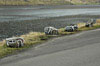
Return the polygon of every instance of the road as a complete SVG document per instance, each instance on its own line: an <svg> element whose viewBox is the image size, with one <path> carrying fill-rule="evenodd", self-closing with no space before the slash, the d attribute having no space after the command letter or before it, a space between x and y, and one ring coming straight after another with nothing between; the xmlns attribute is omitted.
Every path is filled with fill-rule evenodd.
<svg viewBox="0 0 100 66"><path fill-rule="evenodd" d="M100 29L95 29L97 30L93 30L81 32L77 34L65 36L63 37L53 38L55 39L50 40L47 42L40 45L34 47L23 52L19 52L21 53L15 55L9 56L0 60L0 66L100 66Z"/></svg>

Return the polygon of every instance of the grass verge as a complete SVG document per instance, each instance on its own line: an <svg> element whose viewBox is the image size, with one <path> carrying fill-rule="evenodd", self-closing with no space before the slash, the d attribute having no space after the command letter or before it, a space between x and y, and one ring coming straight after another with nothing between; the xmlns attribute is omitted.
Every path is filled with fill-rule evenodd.
<svg viewBox="0 0 100 66"><path fill-rule="evenodd" d="M6 41L1 41L0 44L0 58L10 55L14 53L14 54L18 52L16 51L20 51L31 47L32 46L43 43L44 42L51 38L56 37L58 36L55 36L45 35L45 33L41 32L31 32L25 35L21 35L20 37L23 37L25 41L25 46L20 48L12 48L6 47L5 42ZM79 29L77 31L71 32L66 32L65 33L64 28L59 29L59 33L58 37L61 36L74 34L82 31L90 30L100 28L100 20L97 20L97 23L93 26L95 27L89 27L91 28L85 27L84 28L85 24L86 23L79 23L78 25Z"/></svg>

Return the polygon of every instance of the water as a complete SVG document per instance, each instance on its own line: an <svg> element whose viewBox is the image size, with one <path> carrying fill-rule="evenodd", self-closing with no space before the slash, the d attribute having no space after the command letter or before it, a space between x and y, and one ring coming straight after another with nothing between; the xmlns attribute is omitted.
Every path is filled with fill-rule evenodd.
<svg viewBox="0 0 100 66"><path fill-rule="evenodd" d="M0 22L11 21L15 21L26 20L41 19L52 17L68 16L71 15L81 15L79 14L88 15L86 14L91 15L100 15L100 8L94 8L88 9L86 8L82 9L84 8L80 9L81 8L77 9L79 8L75 9L41 9L31 8L33 7L29 8L31 7L27 8L29 7L25 8L17 8L13 7L15 8L11 7L9 8L0 8Z"/></svg>
<svg viewBox="0 0 100 66"><path fill-rule="evenodd" d="M20 35L25 34L31 31L39 31L39 32L41 31L42 32L44 27L49 26L53 26L57 28L65 27L67 25L72 23L85 22L89 19L92 18L100 18L100 7L98 6L99 7L95 6L94 7L92 6L75 6L77 7L73 6L59 6L61 7L57 6L53 7L54 6L45 7L47 6L40 6L36 7L30 6L32 7L28 6L12 6L14 7L10 6L6 7L8 6L3 7L5 6L1 7L0 8L0 38L3 39L1 38L11 37L16 35Z"/></svg>

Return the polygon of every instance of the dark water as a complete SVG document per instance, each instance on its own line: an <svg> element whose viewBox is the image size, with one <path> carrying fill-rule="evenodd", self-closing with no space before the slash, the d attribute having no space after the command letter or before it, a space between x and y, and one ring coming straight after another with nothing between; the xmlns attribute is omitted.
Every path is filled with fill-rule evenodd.
<svg viewBox="0 0 100 66"><path fill-rule="evenodd" d="M57 28L65 27L68 24L82 22L86 22L88 19L93 18L97 19L100 18L100 10L99 6L75 6L77 7L73 6L69 6L69 7L66 5L62 6L59 7L57 6L52 7L54 6L37 6L39 7L35 6L34 7L32 6L6 6L0 7L0 36L2 40L2 38L11 37L17 35L21 35L27 33L31 31L43 31L43 28L47 26L53 26Z"/></svg>

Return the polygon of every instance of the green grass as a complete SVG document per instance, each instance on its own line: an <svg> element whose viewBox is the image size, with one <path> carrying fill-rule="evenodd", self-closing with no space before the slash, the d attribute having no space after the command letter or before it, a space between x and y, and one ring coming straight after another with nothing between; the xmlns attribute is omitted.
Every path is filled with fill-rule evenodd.
<svg viewBox="0 0 100 66"><path fill-rule="evenodd" d="M66 32L65 33L64 28L59 29L59 35L58 36L46 35L44 34L46 33L40 32L31 32L25 35L21 35L20 37L23 37L25 41L24 44L25 42L25 46L20 48L10 48L5 45L5 41L0 42L0 58L5 57L5 56L17 53L17 52L31 47L38 44L43 44L41 43L45 42L51 38L58 37L66 35L69 35L77 33L83 31L95 29L100 28L100 23L95 24L94 27L89 27L91 28L85 27L84 28L84 23L79 23L78 26L80 27L77 31L71 32ZM100 21L100 20L99 19L99 21Z"/></svg>
<svg viewBox="0 0 100 66"><path fill-rule="evenodd" d="M10 54L17 51L18 50L23 49L21 48L9 48L5 46L0 46L0 58L1 58L8 55L9 54Z"/></svg>

